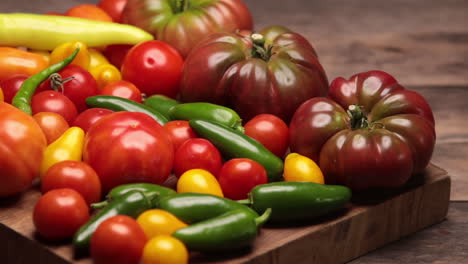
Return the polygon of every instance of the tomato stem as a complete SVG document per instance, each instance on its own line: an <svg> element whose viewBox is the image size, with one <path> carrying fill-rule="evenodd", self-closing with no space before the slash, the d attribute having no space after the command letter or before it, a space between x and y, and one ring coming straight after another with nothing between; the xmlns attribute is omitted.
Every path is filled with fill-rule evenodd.
<svg viewBox="0 0 468 264"><path fill-rule="evenodd" d="M252 58L258 58L267 61L269 60L272 54L272 46L266 46L265 48L265 40L263 35L257 33L253 33L250 37L253 44L251 51L251 54Z"/></svg>
<svg viewBox="0 0 468 264"><path fill-rule="evenodd" d="M61 75L58 73L54 73L50 75L50 84L53 90L56 91L60 88L62 92L62 94L64 89L63 85L67 82L72 80L76 77L72 76L65 79L62 79Z"/></svg>
<svg viewBox="0 0 468 264"><path fill-rule="evenodd" d="M354 105L350 105L348 108L347 112L348 116L349 114L351 127L354 131L356 129L367 128L369 125L367 117L364 113L362 106Z"/></svg>
<svg viewBox="0 0 468 264"><path fill-rule="evenodd" d="M177 3L177 7L178 13L180 13L186 11L189 7L189 0L179 0Z"/></svg>

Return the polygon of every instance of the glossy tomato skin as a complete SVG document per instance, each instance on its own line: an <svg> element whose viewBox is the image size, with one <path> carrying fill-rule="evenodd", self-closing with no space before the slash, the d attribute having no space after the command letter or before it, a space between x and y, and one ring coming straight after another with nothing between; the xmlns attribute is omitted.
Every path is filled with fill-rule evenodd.
<svg viewBox="0 0 468 264"><path fill-rule="evenodd" d="M394 187L403 185L412 175L422 172L430 161L435 142L434 118L430 107L423 97L417 93L406 89L402 86L389 74L381 71L369 71L352 76L349 80L338 78L333 81L330 89L329 98L313 98L302 104L295 113L290 125L290 150L306 156L317 162L322 170L326 183L344 184L355 190L362 190L377 187ZM347 110L351 109L349 105L359 105L369 125L362 127L354 127Z"/></svg>
<svg viewBox="0 0 468 264"><path fill-rule="evenodd" d="M122 15L123 9L124 9L127 2L127 0L102 0L98 3L98 7L102 9L112 18L113 22L120 23L122 19Z"/></svg>
<svg viewBox="0 0 468 264"><path fill-rule="evenodd" d="M137 222L131 217L123 215L118 215L109 218L102 222L97 228L91 239L90 248L91 256L95 264L130 264L139 263L147 238L143 230Z"/></svg>
<svg viewBox="0 0 468 264"><path fill-rule="evenodd" d="M254 187L261 184L266 184L268 180L266 172L263 166L253 160L244 158L235 158L237 159L232 159L226 162L221 169L218 176L218 180L223 192L224 196L230 199L237 200L248 198L248 194L252 189Z"/></svg>
<svg viewBox="0 0 468 264"><path fill-rule="evenodd" d="M123 12L123 20L125 23L135 25L153 34L155 38L168 43L174 47L181 53L183 57L187 56L194 46L207 36L213 33L221 31L234 32L237 30L252 30L253 24L251 15L248 9L241 0L220 0L209 2L191 0L187 0L188 4L188 8L182 11L183 7L174 8L174 2L169 0L128 0L127 4Z"/></svg>
<svg viewBox="0 0 468 264"><path fill-rule="evenodd" d="M188 121L182 120L172 120L174 121L170 121L163 126L171 138L174 148L174 152L176 152L179 147L187 140L193 138L197 138L196 134L190 126Z"/></svg>
<svg viewBox="0 0 468 264"><path fill-rule="evenodd" d="M245 120L249 120L256 115L266 113L276 115L288 123L294 112L300 104L310 98L325 95L328 89L328 81L324 70L319 62L315 51L309 42L300 35L283 28L271 27L262 31L266 44L258 46L268 50L271 46L271 55L264 58L252 57L253 44L250 37L238 34L220 33L214 34L202 41L187 58L185 62L180 88L180 100L185 102L206 101L231 107Z"/></svg>
<svg viewBox="0 0 468 264"><path fill-rule="evenodd" d="M56 113L64 117L68 124L72 124L77 116L78 114L77 109L74 103L66 96L59 92L49 90L41 92L33 96L31 102L31 106L33 114L36 114L42 112L51 112Z"/></svg>
<svg viewBox="0 0 468 264"><path fill-rule="evenodd" d="M164 128L149 116L143 113L133 112L115 112L103 118L92 126L88 131L85 138L83 156L83 160L91 166L96 172L100 178L103 190L106 193L112 188L122 184L136 182L146 182L160 184L164 182L168 177L172 169L173 159L174 156L172 143Z"/></svg>
<svg viewBox="0 0 468 264"><path fill-rule="evenodd" d="M174 98L178 92L178 86L180 81L183 64L183 59L175 49L169 45L161 41L155 40L151 40L135 45L127 54L124 59L121 70L123 80L133 83L142 92L149 96L156 94L162 94Z"/></svg>
<svg viewBox="0 0 468 264"><path fill-rule="evenodd" d="M138 103L142 103L142 95L140 91L135 85L130 82L122 80L114 82L113 82L103 87L99 93L101 95L109 95L116 96L128 99L134 101Z"/></svg>
<svg viewBox="0 0 468 264"><path fill-rule="evenodd" d="M63 84L63 94L69 98L76 106L78 112L81 112L88 108L85 99L88 97L93 96L98 94L98 86L96 81L92 75L88 71L77 65L71 64L58 72L61 75L62 79L73 77L73 79ZM52 89L49 79L42 84L48 89ZM59 89L60 93L62 91L60 87Z"/></svg>
<svg viewBox="0 0 468 264"><path fill-rule="evenodd" d="M217 175L222 165L222 158L220 153L216 147L209 141L205 139L199 138L187 139L175 152L174 163L174 172L177 177L179 177L185 172L192 169L202 169L206 170L215 176Z"/></svg>
<svg viewBox="0 0 468 264"><path fill-rule="evenodd" d="M65 188L52 190L42 196L35 205L33 213L33 221L37 231L44 238L48 240L61 240L71 238L81 225L87 222L89 218L89 209L83 197L77 192L71 189Z"/></svg>
<svg viewBox="0 0 468 264"><path fill-rule="evenodd" d="M261 114L256 116L247 122L244 126L245 134L253 138L258 141L274 154L280 158L282 158L286 152L288 148L289 144L289 138L288 127L286 123L281 119L274 115L268 114Z"/></svg>
<svg viewBox="0 0 468 264"><path fill-rule="evenodd" d="M92 125L102 118L112 113L113 113L113 111L108 109L100 108L90 108L80 113L76 118L73 123L73 126L77 126L81 128L86 132L87 132Z"/></svg>
<svg viewBox="0 0 468 264"><path fill-rule="evenodd" d="M93 168L83 162L79 161L65 160L55 164L48 169L41 180L41 190L43 194L53 189L68 188L72 189L80 193L85 200L87 204L95 203L101 201L101 186L99 178Z"/></svg>
<svg viewBox="0 0 468 264"><path fill-rule="evenodd" d="M2 89L4 96L4 101L8 103L11 103L13 98L19 90L22 84L29 76L30 75L22 74L17 74L3 80L0 80L0 89Z"/></svg>
<svg viewBox="0 0 468 264"><path fill-rule="evenodd" d="M26 114L20 110L13 106L4 102L0 102L0 180L2 184L0 184L0 198L17 194L25 190L31 185L33 180L38 174L43 157L43 153L47 144L46 138L41 129L31 116Z"/></svg>

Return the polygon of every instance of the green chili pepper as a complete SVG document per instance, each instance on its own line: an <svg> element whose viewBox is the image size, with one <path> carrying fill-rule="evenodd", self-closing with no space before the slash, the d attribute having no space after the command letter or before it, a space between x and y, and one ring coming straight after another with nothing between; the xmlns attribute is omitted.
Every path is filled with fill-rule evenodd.
<svg viewBox="0 0 468 264"><path fill-rule="evenodd" d="M207 139L219 149L221 153L229 158L249 158L261 164L265 169L267 173L269 182L281 180L282 179L283 165L283 161L276 156L267 149L259 142L246 135L221 124L211 121L194 119L189 121L191 127L199 136Z"/></svg>
<svg viewBox="0 0 468 264"><path fill-rule="evenodd" d="M232 210L244 210L253 217L258 217L257 213L249 207L228 199L213 195L197 193L180 193L175 195L166 197L160 199L156 207L162 209L171 213L184 222L189 224L199 222L208 219L213 218Z"/></svg>
<svg viewBox="0 0 468 264"><path fill-rule="evenodd" d="M106 200L96 203L91 204L92 209L100 209L106 206L118 197L131 191L140 191L144 193L153 193L158 195L157 199L160 199L164 197L176 194L175 190L160 185L148 183L132 183L128 184L124 184L116 187L111 190L106 196Z"/></svg>
<svg viewBox="0 0 468 264"><path fill-rule="evenodd" d="M147 106L128 99L115 96L105 95L98 95L96 96L92 96L85 99L86 102L89 106L109 109L114 111L118 111L141 112L147 114L157 121L159 124L163 125L169 121L165 116L153 109Z"/></svg>
<svg viewBox="0 0 468 264"><path fill-rule="evenodd" d="M186 103L177 105L171 108L169 111L170 118L173 120L189 120L196 119L212 121L221 124L223 124L235 130L237 130L243 133L244 129L242 126L242 120L238 114L233 110L229 108L219 105L210 103L198 102L193 103Z"/></svg>
<svg viewBox="0 0 468 264"><path fill-rule="evenodd" d="M67 57L62 61L52 65L44 69L38 73L29 77L29 78L24 81L19 90L15 95L12 100L12 105L16 107L26 113L30 115L32 114L31 103L31 99L37 88L40 84L49 78L49 76L61 70L71 63L78 53L80 48L77 48L72 54Z"/></svg>
<svg viewBox="0 0 468 264"><path fill-rule="evenodd" d="M255 211L260 214L268 208L272 208L271 222L290 222L308 220L336 211L342 208L347 204L351 197L351 191L348 187L336 185L326 185L309 182L277 182L256 186L252 189L247 200L236 201L245 204L250 204Z"/></svg>
<svg viewBox="0 0 468 264"><path fill-rule="evenodd" d="M116 23L103 22L73 17L17 13L4 13L0 15L0 46L22 46L38 50L52 50L59 45L66 42L76 41L80 41L84 43L89 47L97 47L106 46L112 44L126 44L133 45L145 41L152 40L153 36L141 29L134 26Z"/></svg>
<svg viewBox="0 0 468 264"><path fill-rule="evenodd" d="M255 218L244 210L236 210L227 212L217 217L200 222L178 230L171 235L180 240L186 245L189 250L202 251L208 251L231 250L243 248L249 246L256 238L259 226L268 220L271 212L271 209L265 211L263 215Z"/></svg>
<svg viewBox="0 0 468 264"><path fill-rule="evenodd" d="M131 191L117 197L103 209L96 214L85 224L77 231L73 238L73 244L77 252L85 252L88 248L92 235L100 223L109 218L116 215L126 215L135 218L144 211L149 209L154 208L155 200L159 195L155 193L144 193L140 191Z"/></svg>
<svg viewBox="0 0 468 264"><path fill-rule="evenodd" d="M174 99L164 95L156 94L158 95L153 95L145 99L144 102L145 105L148 106L162 114L169 120L171 120L171 118L169 115L169 110L173 107L181 103Z"/></svg>

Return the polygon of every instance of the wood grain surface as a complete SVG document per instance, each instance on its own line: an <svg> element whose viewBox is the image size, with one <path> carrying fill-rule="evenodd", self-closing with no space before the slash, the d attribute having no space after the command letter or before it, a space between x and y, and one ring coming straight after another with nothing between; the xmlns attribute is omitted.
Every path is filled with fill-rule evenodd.
<svg viewBox="0 0 468 264"><path fill-rule="evenodd" d="M314 44L330 80L339 76L347 77L355 73L372 69L384 70L392 74L404 85L421 93L429 102L436 118L437 141L432 161L447 170L452 179L451 200L461 202L452 202L447 221L355 260L351 263L468 263L468 254L461 241L468 235L467 221L468 217L468 179L467 175L468 143L468 127L465 115L468 111L468 1L462 0L327 0L312 1L308 0L245 0L253 15L257 29L274 24L281 24L301 33ZM53 11L62 12L75 5L82 3L97 3L97 0L1 0L0 4L0 12L28 12L41 13Z"/></svg>

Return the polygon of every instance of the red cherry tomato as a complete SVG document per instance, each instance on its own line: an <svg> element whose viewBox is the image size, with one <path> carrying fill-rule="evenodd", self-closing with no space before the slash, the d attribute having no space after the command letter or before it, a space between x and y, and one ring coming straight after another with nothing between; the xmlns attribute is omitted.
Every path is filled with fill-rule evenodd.
<svg viewBox="0 0 468 264"><path fill-rule="evenodd" d="M244 158L238 158L236 159L232 159L226 162L222 167L219 173L218 180L225 197L235 200L246 199L252 188L261 184L266 184L268 180L266 171L262 165L252 160Z"/></svg>
<svg viewBox="0 0 468 264"><path fill-rule="evenodd" d="M183 64L183 60L179 53L171 46L161 41L155 40L140 43L132 48L127 54L124 59L121 69L123 79L131 82L137 86L140 90L148 96L155 94L162 94L171 97L177 96L179 82L180 82Z"/></svg>
<svg viewBox="0 0 468 264"><path fill-rule="evenodd" d="M24 74L16 74L18 75L14 75L11 77L0 81L0 89L2 89L4 96L4 101L11 104L13 98L17 92L20 88L22 84L29 76Z"/></svg>
<svg viewBox="0 0 468 264"><path fill-rule="evenodd" d="M85 99L88 97L93 96L98 94L98 85L96 81L92 75L88 71L77 65L71 64L58 72L63 80L72 77L74 78L69 81L63 83L63 94L69 98L76 106L78 112L81 112L88 108ZM48 89L52 89L50 79L49 79L42 84ZM61 91L61 88L57 88Z"/></svg>
<svg viewBox="0 0 468 264"><path fill-rule="evenodd" d="M128 52L133 46L134 45L118 44L114 44L116 45L111 45L107 46L104 52L105 57L109 60L109 62L115 66L120 69L123 63L123 61L125 57Z"/></svg>
<svg viewBox="0 0 468 264"><path fill-rule="evenodd" d="M69 188L74 190L81 194L88 204L97 202L101 200L101 186L99 178L93 168L84 162L78 161L65 160L57 163L50 167L42 179L41 187L42 193L46 193L52 189Z"/></svg>
<svg viewBox="0 0 468 264"><path fill-rule="evenodd" d="M283 120L276 116L271 114L261 114L254 117L245 124L245 134L253 138L258 141L274 154L282 159L288 148L289 137L288 132L288 126Z"/></svg>
<svg viewBox="0 0 468 264"><path fill-rule="evenodd" d="M116 96L124 98L140 103L142 102L142 96L140 91L135 85L130 82L122 80L120 81L112 82L101 89L100 94L103 95L109 95Z"/></svg>
<svg viewBox="0 0 468 264"><path fill-rule="evenodd" d="M73 124L73 126L77 126L81 128L86 132L87 132L90 127L99 120L104 117L112 113L113 113L113 111L108 109L100 108L90 108L80 113L76 118Z"/></svg>
<svg viewBox="0 0 468 264"><path fill-rule="evenodd" d="M91 239L90 246L90 252L94 263L99 264L126 264L139 263L147 238L143 230L137 222L129 216L122 215L118 215L109 218L104 221L98 226Z"/></svg>
<svg viewBox="0 0 468 264"><path fill-rule="evenodd" d="M73 236L80 226L87 222L89 218L89 209L86 202L80 194L74 190L66 188L62 188L49 191L40 198L34 207L33 216L33 221L36 229L41 236L49 240L60 240L69 238Z"/></svg>
<svg viewBox="0 0 468 264"><path fill-rule="evenodd" d="M47 144L51 143L60 137L69 127L68 123L63 116L56 113L48 112L40 112L32 116L37 123L38 123L47 139Z"/></svg>
<svg viewBox="0 0 468 264"><path fill-rule="evenodd" d="M168 122L163 126L168 133L171 138L174 148L174 152L187 140L193 138L197 138L196 134L190 126L188 121L180 120L174 120Z"/></svg>
<svg viewBox="0 0 468 264"><path fill-rule="evenodd" d="M42 112L51 112L56 113L64 117L68 124L72 124L78 114L75 104L68 98L60 92L52 91L44 91L32 96L31 104L33 115Z"/></svg>
<svg viewBox="0 0 468 264"><path fill-rule="evenodd" d="M220 153L216 147L212 143L205 139L199 138L187 139L175 152L174 163L174 172L177 177L179 177L185 172L191 169L203 169L208 171L216 177L222 165L222 158Z"/></svg>
<svg viewBox="0 0 468 264"><path fill-rule="evenodd" d="M98 7L99 7L103 10L112 18L113 22L120 23L121 23L121 16L127 2L127 0L102 0L98 3Z"/></svg>

